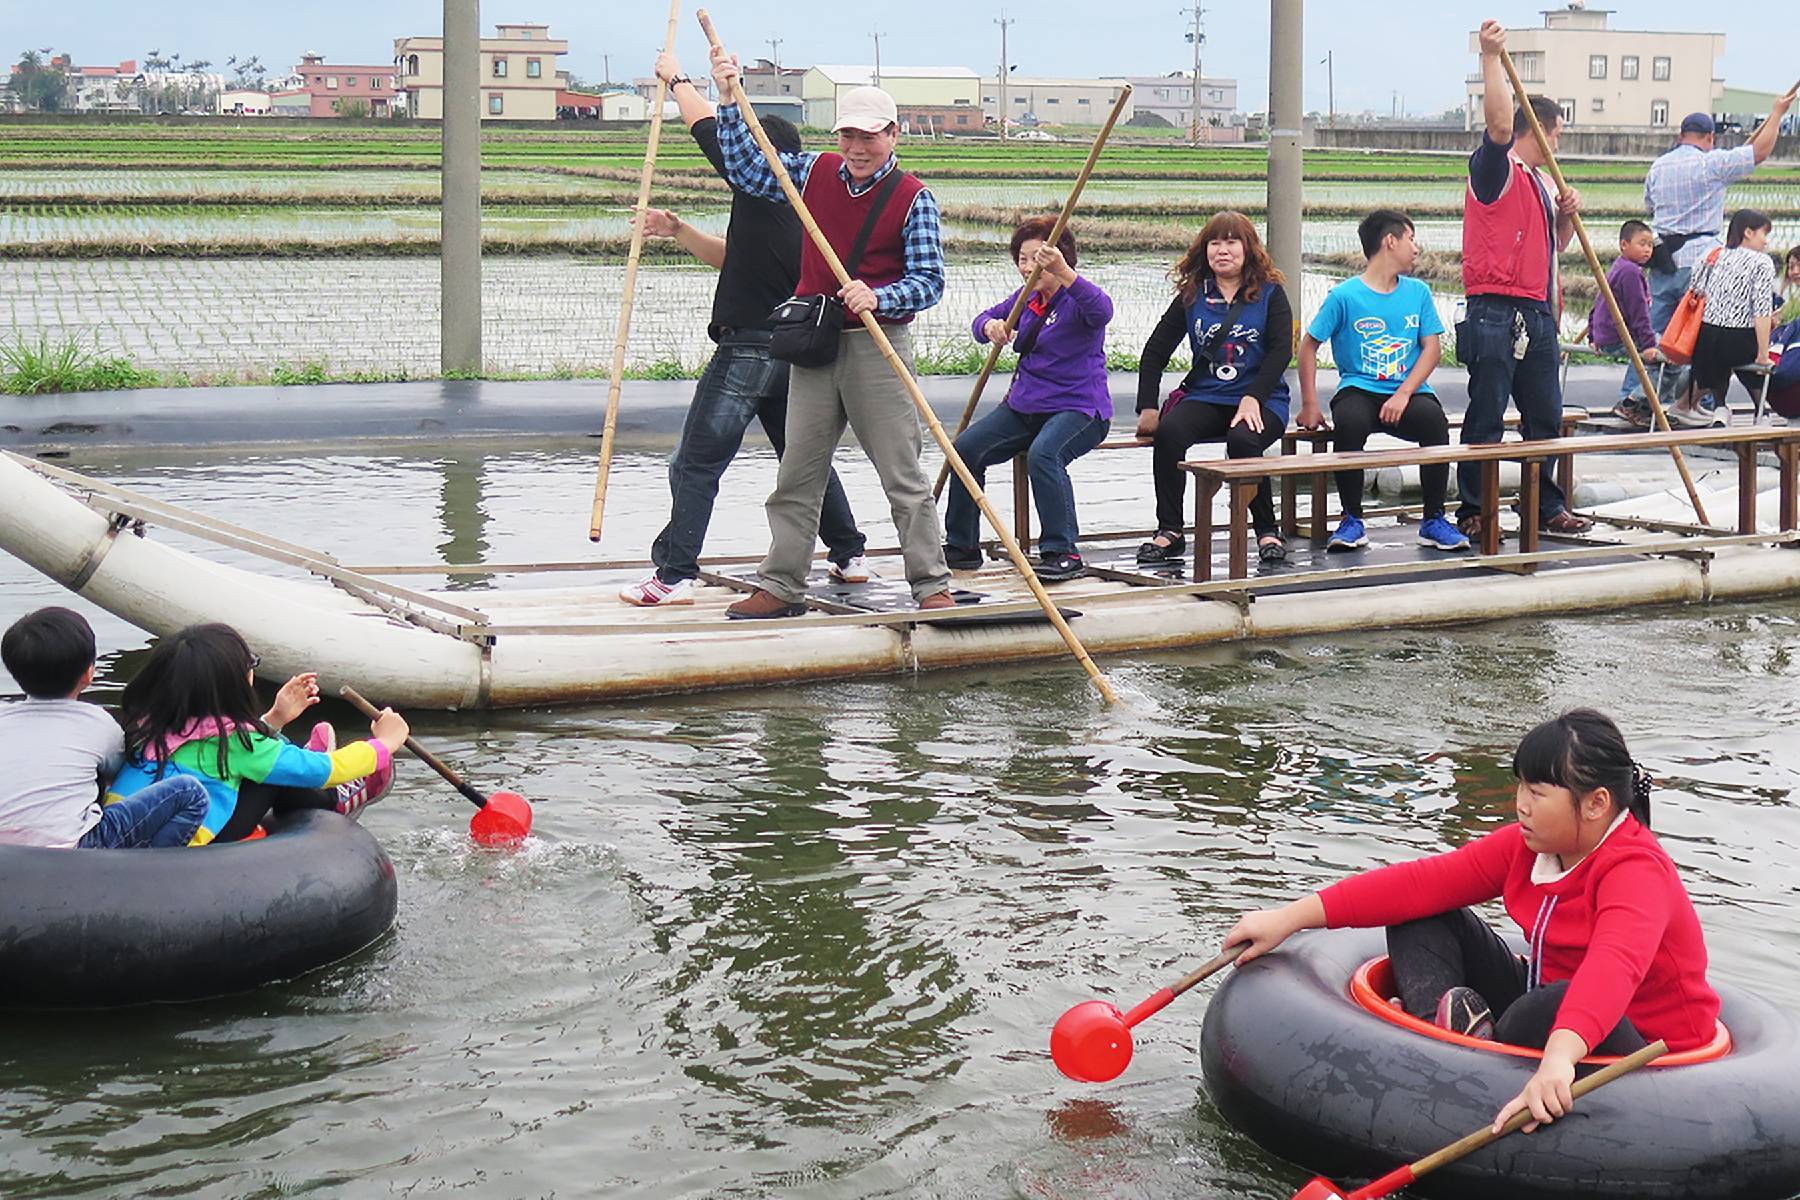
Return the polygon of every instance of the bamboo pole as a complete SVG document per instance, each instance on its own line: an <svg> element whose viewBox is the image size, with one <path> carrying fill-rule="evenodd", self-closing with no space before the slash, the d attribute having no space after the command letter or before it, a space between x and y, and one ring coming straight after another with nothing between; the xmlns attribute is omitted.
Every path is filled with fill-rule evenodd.
<svg viewBox="0 0 1800 1200"><path fill-rule="evenodd" d="M669 84L659 76L643 168L641 172L612 359L609 388L589 531L590 542L600 541L613 450L637 271L645 236L644 225L659 144ZM664 53L673 52L681 0L670 0L664 47Z"/></svg>
<svg viewBox="0 0 1800 1200"><path fill-rule="evenodd" d="M1653 382L1593 248L1580 213L1572 213L1572 222L1588 264L1617 329L1625 334L1623 341L1653 411L1653 429L1658 423L1664 432L1673 429ZM1519 107L1525 114L1531 131L1561 196L1570 190L1553 153L1542 125L1530 103L1530 98L1509 52L1502 45L1500 56ZM1670 446L1671 454L1699 524L1710 524L1695 482L1679 447ZM1535 514L1524 514L1526 520L1535 519ZM1553 260L1556 253L1554 243L1551 248Z"/></svg>
<svg viewBox="0 0 1800 1200"><path fill-rule="evenodd" d="M1108 704L1117 702L1117 695L1047 593L1027 558L957 453L947 433L872 312L861 313L861 321L912 400L931 433L1000 539L1046 616ZM806 231L840 283L846 285L852 281L836 252L819 228L765 132L738 79L733 79L730 100L739 107L748 127L786 197L800 219ZM696 14L713 50L724 49L705 9Z"/></svg>
<svg viewBox="0 0 1800 1200"><path fill-rule="evenodd" d="M1087 159L1046 241L1048 245L1055 246L1062 237L1081 194L1096 165L1099 156L1133 90L1129 84L1125 84L1113 108L1094 141ZM969 425L1004 346L993 341L953 436L959 436ZM1041 275L1041 266L1034 265L1005 319L1008 330L1016 329L1022 311ZM934 499L941 497L951 470L947 460L940 471L933 490Z"/></svg>

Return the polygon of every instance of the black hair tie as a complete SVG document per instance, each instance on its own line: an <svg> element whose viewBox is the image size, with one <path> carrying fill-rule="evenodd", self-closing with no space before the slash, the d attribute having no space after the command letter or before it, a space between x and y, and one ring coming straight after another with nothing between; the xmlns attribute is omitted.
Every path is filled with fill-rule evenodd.
<svg viewBox="0 0 1800 1200"><path fill-rule="evenodd" d="M1647 808L1650 802L1653 785L1652 777L1642 766L1633 762L1633 780L1632 787L1634 799L1638 805Z"/></svg>

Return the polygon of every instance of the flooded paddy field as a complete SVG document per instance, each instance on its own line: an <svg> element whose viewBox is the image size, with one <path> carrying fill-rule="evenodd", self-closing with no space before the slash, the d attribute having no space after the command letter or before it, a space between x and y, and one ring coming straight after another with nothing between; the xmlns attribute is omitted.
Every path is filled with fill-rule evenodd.
<svg viewBox="0 0 1800 1200"><path fill-rule="evenodd" d="M300 981L213 1003L107 1015L12 1015L0 1030L0 1193L10 1196L424 1194L855 1198L1287 1198L1304 1176L1224 1126L1199 1085L1198 1043L1206 986L1142 1027L1136 1061L1114 1085L1079 1086L1056 1075L1044 1047L1052 1020L1090 995L1132 1000L1208 957L1238 911L1321 886L1345 872L1458 845L1506 820L1511 744L1533 722L1575 703L1611 710L1658 781L1657 824L1706 922L1714 975L1786 1002L1800 991L1800 808L1798 603L1646 611L1151 655L1105 663L1127 703L1103 711L1072 664L765 690L610 707L419 717L414 732L480 781L516 785L537 807L536 839L516 855L471 849L461 800L408 760L392 795L365 815L399 871L400 925L365 955ZM487 455L472 449L72 459L71 467L358 561L509 561L640 554L667 511L662 458L627 452L615 463L605 542L586 544L591 455L523 446ZM773 458L755 448L727 475L709 551L760 551ZM141 662L145 636L77 600L97 626L108 703ZM0 623L68 595L8 558L0 561ZM873 542L892 541L878 487L858 455L839 462ZM1116 466L1077 473L1083 497L1147 504L1148 480L1120 478Z"/></svg>

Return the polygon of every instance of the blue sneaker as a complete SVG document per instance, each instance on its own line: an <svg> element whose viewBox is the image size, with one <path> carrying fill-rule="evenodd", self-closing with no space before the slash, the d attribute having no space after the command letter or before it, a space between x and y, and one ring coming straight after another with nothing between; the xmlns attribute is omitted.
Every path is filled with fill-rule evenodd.
<svg viewBox="0 0 1800 1200"><path fill-rule="evenodd" d="M1419 544L1443 551L1458 551L1470 549L1470 539L1442 515L1438 514L1423 521L1419 527L1417 540Z"/></svg>
<svg viewBox="0 0 1800 1200"><path fill-rule="evenodd" d="M1328 541L1326 547L1327 551L1347 551L1368 545L1364 523L1359 517L1347 514L1342 519L1339 525Z"/></svg>

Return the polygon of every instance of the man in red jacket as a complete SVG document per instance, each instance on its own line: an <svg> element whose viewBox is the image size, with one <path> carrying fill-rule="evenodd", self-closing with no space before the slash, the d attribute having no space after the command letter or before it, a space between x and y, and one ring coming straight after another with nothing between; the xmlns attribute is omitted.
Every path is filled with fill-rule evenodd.
<svg viewBox="0 0 1800 1200"><path fill-rule="evenodd" d="M1540 169L1546 164L1523 109L1516 110L1501 58L1506 30L1490 19L1480 29L1485 127L1482 143L1471 156L1463 232L1463 275L1467 304L1466 318L1456 328L1458 358L1469 370L1469 403L1460 438L1464 445L1501 442L1508 398L1518 404L1523 437L1533 440L1559 437L1562 405L1558 344L1561 298L1556 254L1571 243L1580 200L1573 188L1553 197ZM1539 513L1520 515L1546 530L1563 534L1584 532L1592 523L1569 512L1561 489L1547 476L1541 483ZM1479 464L1459 464L1459 529L1474 542L1481 537ZM1529 100L1553 151L1561 134L1562 114L1556 103L1536 95Z"/></svg>

